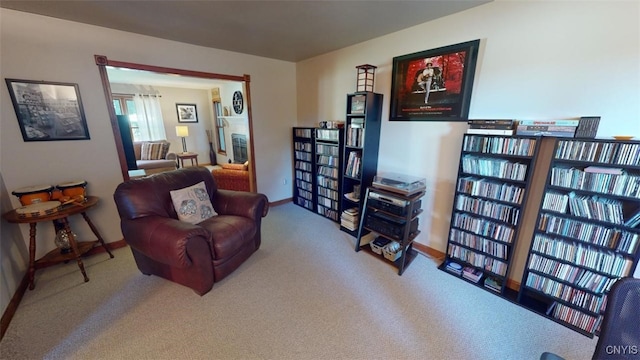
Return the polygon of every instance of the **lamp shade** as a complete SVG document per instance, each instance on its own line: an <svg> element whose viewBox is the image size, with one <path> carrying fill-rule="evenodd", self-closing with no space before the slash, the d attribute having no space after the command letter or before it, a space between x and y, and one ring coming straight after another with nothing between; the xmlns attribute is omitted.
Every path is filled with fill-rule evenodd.
<svg viewBox="0 0 640 360"><path fill-rule="evenodd" d="M188 137L189 135L188 126L176 126L176 135L179 137Z"/></svg>

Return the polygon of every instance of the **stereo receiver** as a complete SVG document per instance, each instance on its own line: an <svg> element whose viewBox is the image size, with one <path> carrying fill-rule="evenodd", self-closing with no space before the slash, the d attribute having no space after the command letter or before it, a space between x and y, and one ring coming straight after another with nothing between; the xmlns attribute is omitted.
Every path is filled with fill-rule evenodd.
<svg viewBox="0 0 640 360"><path fill-rule="evenodd" d="M405 219L397 218L377 210L367 211L364 225L368 229L389 237L402 241L404 236L406 220ZM416 217L410 222L409 235L418 231L418 218Z"/></svg>
<svg viewBox="0 0 640 360"><path fill-rule="evenodd" d="M417 214L421 207L421 200L416 201L410 206L410 201L391 196L379 192L371 191L370 189L367 205L400 216L406 216L410 211L412 217Z"/></svg>

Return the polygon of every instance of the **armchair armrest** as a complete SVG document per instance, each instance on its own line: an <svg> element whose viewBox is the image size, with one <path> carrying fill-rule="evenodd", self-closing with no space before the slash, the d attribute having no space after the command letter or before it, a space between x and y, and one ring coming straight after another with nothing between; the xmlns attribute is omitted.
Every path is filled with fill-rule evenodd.
<svg viewBox="0 0 640 360"><path fill-rule="evenodd" d="M173 152L168 152L165 157L166 160L172 160L177 161L177 154Z"/></svg>
<svg viewBox="0 0 640 360"><path fill-rule="evenodd" d="M129 245L150 258L158 262L175 267L182 268L190 267L194 263L200 263L204 261L210 261L211 253L190 253L187 248L191 247L190 242L203 242L205 246L211 250L210 242L211 234L205 229L199 226L180 221L176 219L157 216L148 216L135 219L123 220L121 225L125 240ZM204 257L199 261L195 261L195 257Z"/></svg>
<svg viewBox="0 0 640 360"><path fill-rule="evenodd" d="M241 191L228 190L218 189L212 200L212 203L215 209L219 214L226 215L234 215L246 217L255 221L267 215L269 208L268 198L264 194Z"/></svg>

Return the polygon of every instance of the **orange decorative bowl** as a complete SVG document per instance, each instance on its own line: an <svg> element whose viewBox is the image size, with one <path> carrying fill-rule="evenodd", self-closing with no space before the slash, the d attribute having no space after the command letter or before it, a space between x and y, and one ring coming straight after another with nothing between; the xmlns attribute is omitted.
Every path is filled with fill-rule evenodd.
<svg viewBox="0 0 640 360"><path fill-rule="evenodd" d="M616 140L630 140L634 138L634 136L620 135L612 137Z"/></svg>

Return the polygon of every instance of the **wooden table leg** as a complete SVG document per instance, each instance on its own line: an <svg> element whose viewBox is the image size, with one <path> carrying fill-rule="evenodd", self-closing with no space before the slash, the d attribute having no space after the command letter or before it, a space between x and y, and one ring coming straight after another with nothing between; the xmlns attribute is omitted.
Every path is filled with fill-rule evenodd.
<svg viewBox="0 0 640 360"><path fill-rule="evenodd" d="M88 225L103 247L108 253L110 257L110 258L114 258L114 256L111 252L109 248L107 247L105 242L99 233L96 227L95 227L86 213L87 212L82 212L81 214Z"/></svg>
<svg viewBox="0 0 640 360"><path fill-rule="evenodd" d="M84 265L81 259L80 253L78 249L77 244L75 237L70 228L67 218L60 219L64 226L64 229L68 236L72 251L76 258L79 269L80 268L81 272L84 277L84 281L88 283L89 279L85 270Z"/></svg>
<svg viewBox="0 0 640 360"><path fill-rule="evenodd" d="M32 222L34 223L30 223L30 232L29 255L29 267L28 271L29 285L29 290L33 290L35 286L34 282L35 270L35 264L36 242L36 222Z"/></svg>

